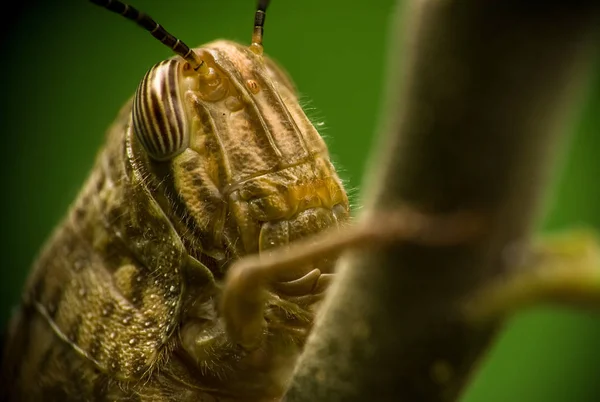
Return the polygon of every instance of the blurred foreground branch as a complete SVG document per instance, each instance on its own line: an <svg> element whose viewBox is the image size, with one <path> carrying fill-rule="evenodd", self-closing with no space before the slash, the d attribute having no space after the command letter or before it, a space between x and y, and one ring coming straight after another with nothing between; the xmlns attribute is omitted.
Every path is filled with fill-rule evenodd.
<svg viewBox="0 0 600 402"><path fill-rule="evenodd" d="M473 325L464 314L464 301L497 278L505 277L521 262L538 215L555 148L562 142L570 107L576 105L598 46L599 6L591 2L522 2L509 0L467 1L411 0L394 18L388 103L383 115L380 146L371 161L373 166L363 185L364 219L377 212L407 207L433 214L446 214L464 211L478 214L486 224L483 235L454 246L426 246L404 241L378 252L352 252L341 259L337 281L328 296L286 397L286 401L455 401L502 323L500 319L487 320L485 325Z"/></svg>

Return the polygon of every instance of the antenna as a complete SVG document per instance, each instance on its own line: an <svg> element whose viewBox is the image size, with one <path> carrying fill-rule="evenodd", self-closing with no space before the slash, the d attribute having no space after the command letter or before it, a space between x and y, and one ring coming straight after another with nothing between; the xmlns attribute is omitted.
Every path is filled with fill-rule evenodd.
<svg viewBox="0 0 600 402"><path fill-rule="evenodd" d="M263 55L263 47L262 42L263 40L264 26L266 14L266 10L271 0L258 0L257 9L255 13L254 28L252 38L252 42L250 48L253 52L259 55Z"/></svg>
<svg viewBox="0 0 600 402"><path fill-rule="evenodd" d="M126 4L118 0L89 0L93 3L125 17L125 18L135 22L144 29L149 32L154 37L188 62L195 71L199 71L202 74L208 74L209 70L204 60L200 59L198 55L184 43L171 34L149 16L133 7Z"/></svg>

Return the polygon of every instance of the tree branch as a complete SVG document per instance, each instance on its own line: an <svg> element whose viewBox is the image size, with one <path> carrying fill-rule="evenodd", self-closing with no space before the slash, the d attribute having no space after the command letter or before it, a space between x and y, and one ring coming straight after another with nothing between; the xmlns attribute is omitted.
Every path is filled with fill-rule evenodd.
<svg viewBox="0 0 600 402"><path fill-rule="evenodd" d="M486 223L484 235L455 246L426 246L404 241L378 252L356 251L344 256L338 267L339 275L324 304L285 400L290 401L455 401L500 326L499 320L483 326L469 324L463 314L465 298L508 272L507 268L518 263L539 213L554 150L561 142L569 107L575 104L598 43L597 31L599 7L592 2L525 2L508 0L468 1L413 0L395 16L388 102L383 118L380 147L371 160L372 168L363 185L364 219L379 212L406 206L431 214L446 214L466 211L478 214Z"/></svg>

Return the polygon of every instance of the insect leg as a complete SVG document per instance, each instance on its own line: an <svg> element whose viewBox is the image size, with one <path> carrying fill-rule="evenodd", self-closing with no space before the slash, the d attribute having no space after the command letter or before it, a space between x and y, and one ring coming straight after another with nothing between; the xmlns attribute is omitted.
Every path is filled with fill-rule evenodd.
<svg viewBox="0 0 600 402"><path fill-rule="evenodd" d="M332 228L310 238L304 239L268 254L250 256L240 260L230 267L223 292L221 307L227 331L232 341L247 349L252 349L260 345L266 324L264 317L265 293L275 285L278 277L286 271L320 259L334 258L347 249L370 248L389 246L400 241L404 241L431 246L442 246L459 244L474 237L482 228L482 221L474 213L459 213L444 215L431 215L408 208L404 208L391 212L379 212L369 216L364 216L356 225L343 228Z"/></svg>

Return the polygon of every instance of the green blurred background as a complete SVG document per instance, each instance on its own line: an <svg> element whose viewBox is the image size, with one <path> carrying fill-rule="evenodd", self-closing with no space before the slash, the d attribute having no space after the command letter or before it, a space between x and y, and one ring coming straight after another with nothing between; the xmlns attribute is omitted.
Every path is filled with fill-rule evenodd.
<svg viewBox="0 0 600 402"><path fill-rule="evenodd" d="M0 321L5 322L18 298L25 275L39 248L66 211L93 164L95 154L104 141L104 132L121 106L133 92L142 76L151 65L171 55L169 51L136 26L83 0L48 1L15 2L21 12L3 18L1 42L3 93L1 98L2 136L2 239L0 246L3 257L0 278ZM376 125L384 84L386 36L394 1L380 0L353 5L345 0L274 0L266 22L265 50L291 73L314 120L326 122L325 134L332 153L351 189L358 190ZM600 401L600 316L553 309L541 309L521 314L509 323L466 395L465 401L503 402L507 401L548 402ZM588 101L574 117L570 129L573 139L568 149L564 149L543 229L548 230L578 225L600 227L600 185L600 165L595 158L600 145L600 73L589 85ZM149 13L174 34L193 46L221 37L248 43L251 35L254 0L191 1L136 0L134 5Z"/></svg>

